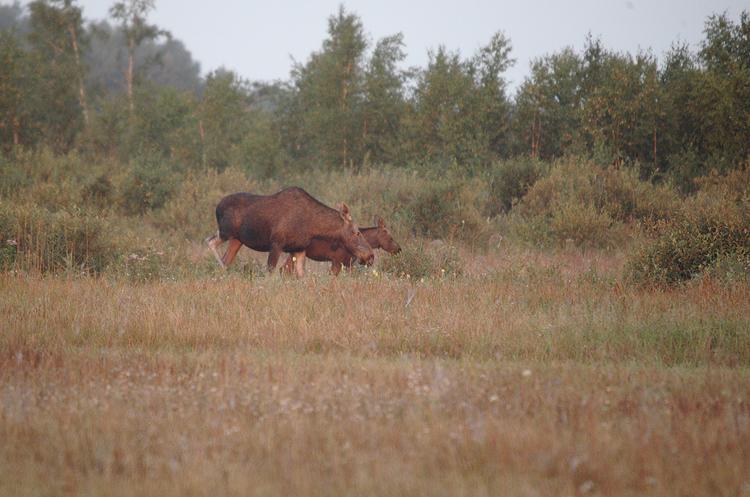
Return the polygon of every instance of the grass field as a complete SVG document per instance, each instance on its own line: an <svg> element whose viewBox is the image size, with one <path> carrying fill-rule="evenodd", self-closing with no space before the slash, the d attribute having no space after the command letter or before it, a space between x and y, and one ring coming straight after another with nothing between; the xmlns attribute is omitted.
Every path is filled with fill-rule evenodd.
<svg viewBox="0 0 750 497"><path fill-rule="evenodd" d="M750 288L746 284L718 285L707 279L670 290L648 290L625 284L619 278L623 258L605 253L516 251L489 257L467 257L462 277L416 281L363 272L334 279L316 270L302 280L273 277L248 278L237 272L133 284L125 279L2 274L0 282L0 495L452 495L556 496L561 495L750 495Z"/></svg>

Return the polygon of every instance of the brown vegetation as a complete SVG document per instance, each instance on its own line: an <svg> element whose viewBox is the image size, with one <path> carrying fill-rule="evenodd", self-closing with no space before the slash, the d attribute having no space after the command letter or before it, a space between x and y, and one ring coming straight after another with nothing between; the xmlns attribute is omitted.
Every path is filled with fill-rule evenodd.
<svg viewBox="0 0 750 497"><path fill-rule="evenodd" d="M648 291L623 285L616 278L623 260L601 253L511 251L488 259L466 258L465 276L421 281L365 273L333 278L322 273L300 281L273 276L248 280L235 272L206 278L134 284L119 279L44 277L4 275L0 277L0 440L0 494L222 495L740 495L747 491L750 454L750 389L746 378L750 357L750 288L746 285L715 285L709 280L668 291Z"/></svg>

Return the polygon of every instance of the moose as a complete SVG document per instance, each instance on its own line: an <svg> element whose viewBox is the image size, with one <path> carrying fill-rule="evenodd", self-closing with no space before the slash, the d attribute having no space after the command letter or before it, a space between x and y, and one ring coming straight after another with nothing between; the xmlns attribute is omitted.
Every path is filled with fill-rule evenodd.
<svg viewBox="0 0 750 497"><path fill-rule="evenodd" d="M314 238L306 250L305 257L320 262L331 261L331 271L334 275L338 275L342 267L351 268L356 258L353 253L341 244L333 243L322 239ZM399 244L395 241L386 227L384 220L378 216L375 220L375 226L362 228L360 230L367 242L374 249L382 249L391 254L395 254L401 251ZM296 261L294 255L289 255L285 263L282 267L282 271L292 274Z"/></svg>
<svg viewBox="0 0 750 497"><path fill-rule="evenodd" d="M220 265L225 268L231 264L242 245L259 252L269 252L267 263L269 273L274 270L282 251L291 254L294 258L296 274L300 277L304 275L304 260L306 251L315 239L330 244L344 247L362 264L370 265L374 260L374 252L352 219L348 206L342 202L337 210L327 206L299 187L290 187L271 195L259 195L243 192L227 195L216 206L217 233L206 239L207 243ZM230 243L223 257L219 255L218 248L226 241Z"/></svg>

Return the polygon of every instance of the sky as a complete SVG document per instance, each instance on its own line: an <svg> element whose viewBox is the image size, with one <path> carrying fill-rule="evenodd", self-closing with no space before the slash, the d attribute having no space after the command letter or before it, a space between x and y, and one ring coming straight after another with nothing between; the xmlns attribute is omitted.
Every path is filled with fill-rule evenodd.
<svg viewBox="0 0 750 497"><path fill-rule="evenodd" d="M327 34L327 20L343 4L347 11L358 15L371 42L399 32L403 34L407 56L404 66L426 67L429 52L441 45L468 58L489 42L494 32L501 31L510 38L516 63L505 75L513 89L529 74L529 63L535 58L558 51L567 46L582 50L587 33L600 38L607 49L634 53L642 49L649 49L660 58L675 41L688 42L696 49L703 36L704 23L709 14L726 12L736 21L743 9L750 11L750 0L587 0L565 1L543 0L508 1L474 0L346 0L155 0L156 7L148 19L181 41L201 65L203 75L220 67L233 70L243 77L252 80L268 81L289 79L293 61L305 62L312 52L319 49ZM88 20L109 19L108 10L115 0L77 0Z"/></svg>

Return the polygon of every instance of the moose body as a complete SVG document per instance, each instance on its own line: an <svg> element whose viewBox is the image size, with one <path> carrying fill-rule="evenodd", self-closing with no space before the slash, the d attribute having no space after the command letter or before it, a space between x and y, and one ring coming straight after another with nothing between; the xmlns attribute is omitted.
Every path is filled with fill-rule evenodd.
<svg viewBox="0 0 750 497"><path fill-rule="evenodd" d="M305 257L320 262L331 261L331 271L335 276L339 273L342 267L351 268L357 258L345 246L322 239L314 238L308 246L305 253ZM382 249L393 255L400 252L401 248L388 231L382 218L376 217L376 226L359 229L372 249ZM294 257L290 255L284 265L283 270L290 273L294 270L295 261Z"/></svg>
<svg viewBox="0 0 750 497"><path fill-rule="evenodd" d="M267 265L270 272L274 269L282 252L286 252L295 256L297 275L303 276L305 252L314 239L346 247L361 263L370 264L374 258L373 251L353 221L348 207L343 203L338 210L328 207L298 187L291 187L272 195L257 195L243 192L231 194L223 198L216 207L218 232L206 241L221 265L225 267L232 263L240 247L244 245L253 250L269 253ZM217 249L225 240L230 243L223 257L219 257Z"/></svg>

